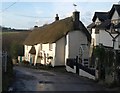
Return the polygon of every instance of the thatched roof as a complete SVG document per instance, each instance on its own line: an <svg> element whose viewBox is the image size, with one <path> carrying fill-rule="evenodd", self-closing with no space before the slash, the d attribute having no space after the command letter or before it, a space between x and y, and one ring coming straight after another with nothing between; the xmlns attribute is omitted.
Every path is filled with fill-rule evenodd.
<svg viewBox="0 0 120 93"><path fill-rule="evenodd" d="M40 27L33 29L33 30L26 39L24 43L26 45L34 45L40 43L51 43L55 42L64 36L70 31L73 31L74 30L74 26L72 25L74 25L73 18L71 17L70 17L60 20L54 22L45 26ZM83 22L79 21L79 29L77 30L83 31L87 37L89 41L91 41L91 37L88 31L82 23Z"/></svg>

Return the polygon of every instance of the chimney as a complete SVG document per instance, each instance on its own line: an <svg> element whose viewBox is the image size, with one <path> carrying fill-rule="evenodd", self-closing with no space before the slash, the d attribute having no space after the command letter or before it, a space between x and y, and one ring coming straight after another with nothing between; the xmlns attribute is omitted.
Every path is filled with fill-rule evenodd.
<svg viewBox="0 0 120 93"><path fill-rule="evenodd" d="M73 14L73 21L79 21L79 12L78 11L74 11Z"/></svg>
<svg viewBox="0 0 120 93"><path fill-rule="evenodd" d="M79 13L81 12L75 11L73 13L73 17L72 15L74 24L74 29L77 30L79 29Z"/></svg>
<svg viewBox="0 0 120 93"><path fill-rule="evenodd" d="M59 20L58 14L56 14L55 21Z"/></svg>

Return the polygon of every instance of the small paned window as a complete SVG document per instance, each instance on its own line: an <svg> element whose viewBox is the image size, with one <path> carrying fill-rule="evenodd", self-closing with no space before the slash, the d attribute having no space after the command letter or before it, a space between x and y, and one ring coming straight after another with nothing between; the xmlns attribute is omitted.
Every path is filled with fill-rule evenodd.
<svg viewBox="0 0 120 93"><path fill-rule="evenodd" d="M95 29L95 34L99 34L99 29Z"/></svg>

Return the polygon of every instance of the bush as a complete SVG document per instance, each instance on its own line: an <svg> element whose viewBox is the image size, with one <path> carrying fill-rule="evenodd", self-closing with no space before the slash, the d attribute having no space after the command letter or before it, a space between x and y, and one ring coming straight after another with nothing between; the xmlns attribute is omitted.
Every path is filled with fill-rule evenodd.
<svg viewBox="0 0 120 93"><path fill-rule="evenodd" d="M7 90L9 86L12 81L13 77L13 69L12 58L9 56L7 56L7 71L5 73L3 70L2 77L2 86L3 90L2 88L3 91L7 91ZM8 77L9 77L9 78L8 79Z"/></svg>

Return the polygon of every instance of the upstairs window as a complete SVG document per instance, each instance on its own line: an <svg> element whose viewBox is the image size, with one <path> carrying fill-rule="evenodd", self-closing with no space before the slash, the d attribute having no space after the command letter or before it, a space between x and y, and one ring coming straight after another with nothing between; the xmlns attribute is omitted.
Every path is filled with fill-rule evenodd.
<svg viewBox="0 0 120 93"><path fill-rule="evenodd" d="M95 30L95 34L99 34L99 29L96 28Z"/></svg>
<svg viewBox="0 0 120 93"><path fill-rule="evenodd" d="M100 22L96 22L96 25L100 25L102 23Z"/></svg>
<svg viewBox="0 0 120 93"><path fill-rule="evenodd" d="M113 24L117 25L119 21L118 19L115 19L111 21Z"/></svg>

